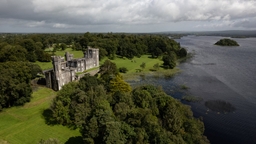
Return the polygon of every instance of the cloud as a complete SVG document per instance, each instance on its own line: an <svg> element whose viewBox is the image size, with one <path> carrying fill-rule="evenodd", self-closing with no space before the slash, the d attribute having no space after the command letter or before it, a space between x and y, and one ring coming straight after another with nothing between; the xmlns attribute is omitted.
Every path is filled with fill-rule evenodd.
<svg viewBox="0 0 256 144"><path fill-rule="evenodd" d="M72 26L65 24L55 23L57 24L53 24L53 27L56 28L71 28Z"/></svg>
<svg viewBox="0 0 256 144"><path fill-rule="evenodd" d="M189 22L190 21L208 22L210 21L218 23L224 23L223 25L219 24L219 26L249 27L253 27L253 25L247 23L255 23L255 21L251 22L250 18L256 17L256 1L252 0L128 0L96 0L98 1L90 0L18 0L0 0L0 19L3 19L8 23L15 25L15 21L25 27L47 27L71 29L72 28L87 26L116 25L145 25L165 23ZM246 22L240 21L245 18ZM229 22L235 24L224 24Z"/></svg>
<svg viewBox="0 0 256 144"><path fill-rule="evenodd" d="M256 27L256 17L248 19L247 18L245 19L239 20L241 21L237 21L233 24L234 26L235 27L239 27L251 29L255 29Z"/></svg>

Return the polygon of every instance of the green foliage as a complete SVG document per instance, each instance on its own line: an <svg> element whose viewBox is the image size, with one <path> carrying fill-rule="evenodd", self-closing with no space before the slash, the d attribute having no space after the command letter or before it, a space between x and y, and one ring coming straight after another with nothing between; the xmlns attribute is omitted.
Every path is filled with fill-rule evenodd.
<svg viewBox="0 0 256 144"><path fill-rule="evenodd" d="M125 67L120 67L119 70L120 73L125 73L129 70Z"/></svg>
<svg viewBox="0 0 256 144"><path fill-rule="evenodd" d="M55 138L50 138L46 140L41 139L38 144L60 144L59 140Z"/></svg>
<svg viewBox="0 0 256 144"><path fill-rule="evenodd" d="M155 63L157 64L154 64L153 68L156 70L159 70L160 66L159 63Z"/></svg>
<svg viewBox="0 0 256 144"><path fill-rule="evenodd" d="M83 75L85 76L79 80L79 82L78 86L81 90L86 91L87 91L96 86L99 85L99 82L97 78L93 76L90 76L89 74L85 74L87 75Z"/></svg>
<svg viewBox="0 0 256 144"><path fill-rule="evenodd" d="M78 84L70 83L64 86L63 89L58 92L57 96L54 100L51 108L55 119L61 124L79 128L85 143L163 143L209 143L207 139L203 136L204 128L203 123L197 119L193 118L192 113L188 106L183 105L180 102L169 96L160 89L150 85L142 86L136 88L131 92L128 84L123 81L119 74L112 78L109 84L111 92L109 94L102 85L96 83L95 77L91 79L87 75L84 81L89 80L94 82L93 87L80 89L84 83L84 82Z"/></svg>
<svg viewBox="0 0 256 144"><path fill-rule="evenodd" d="M33 92L31 101L22 106L5 109L0 113L0 128L1 126L0 135L0 144L2 140L6 141L6 144L30 144L28 143L37 144L42 139L46 141L51 138L55 138L59 140L62 144L70 142L67 140L77 137L81 135L78 130L71 130L68 128L61 125L48 125L47 118L46 118L50 113L48 109L52 100L56 96L56 92L50 89L44 87L40 87L35 91ZM74 143L82 143L80 142L72 142Z"/></svg>
<svg viewBox="0 0 256 144"><path fill-rule="evenodd" d="M20 62L7 62L3 63L0 63L0 75L1 73L0 82L0 88L1 86L0 93L0 104L1 108L5 108L10 107L17 105L22 105L30 101L32 90L30 86L31 72L32 69L26 64L28 63Z"/></svg>
<svg viewBox="0 0 256 144"><path fill-rule="evenodd" d="M146 67L146 63L144 62L139 66L143 69Z"/></svg>
<svg viewBox="0 0 256 144"><path fill-rule="evenodd" d="M203 100L201 97L192 96L188 95L189 96L184 96L183 95L182 100L184 100L188 102L199 102Z"/></svg>
<svg viewBox="0 0 256 144"><path fill-rule="evenodd" d="M24 40L20 42L20 45L25 48L28 52L34 52L36 48L35 42L31 39L24 39Z"/></svg>
<svg viewBox="0 0 256 144"><path fill-rule="evenodd" d="M173 69L176 65L176 54L173 52L171 52L170 55L164 55L162 59L164 63L162 64L166 67L164 68L168 68Z"/></svg>
<svg viewBox="0 0 256 144"><path fill-rule="evenodd" d="M187 90L190 88L184 84L183 84L179 86L182 88L180 89Z"/></svg>
<svg viewBox="0 0 256 144"><path fill-rule="evenodd" d="M108 53L105 49L101 48L99 48L99 60L102 60L106 55L107 57Z"/></svg>
<svg viewBox="0 0 256 144"><path fill-rule="evenodd" d="M180 48L180 44L166 36L145 34L146 35L126 34L115 34L111 33L101 34L95 34L88 33L84 34L43 34L13 35L7 35L0 40L4 41L0 46L0 51L4 46L9 45L14 46L18 44L25 49L26 49L27 53L25 55L27 60L31 62L37 62L35 61L46 62L51 62L51 55L64 55L58 50L65 50L66 52L66 47L70 47L70 49L77 51L83 51L89 46L95 47L100 49L99 58L101 61L106 55L109 59L113 60L119 57L119 56L128 58L129 59L133 59L137 57L141 57L142 55L151 54L153 58L159 57L165 54L170 55L170 51L174 51L179 58L185 55L186 51L184 49ZM16 62L24 56L20 56L14 52L12 56ZM44 52L44 50L49 48L54 50L49 53ZM6 61L7 61L7 58L2 58ZM9 52L10 54L13 52ZM22 53L19 54L22 55Z"/></svg>
<svg viewBox="0 0 256 144"><path fill-rule="evenodd" d="M62 43L61 44L60 46L61 50L65 50L67 48L66 44Z"/></svg>
<svg viewBox="0 0 256 144"><path fill-rule="evenodd" d="M8 45L4 46L4 47L0 49L0 62L15 61L26 61L27 50L24 48L18 45L19 46L15 46Z"/></svg>
<svg viewBox="0 0 256 144"><path fill-rule="evenodd" d="M220 39L217 43L216 41L215 45L226 46L239 46L239 44L235 41L234 40L225 38L226 39Z"/></svg>
<svg viewBox="0 0 256 144"><path fill-rule="evenodd" d="M111 80L109 84L110 92L111 92L113 93L118 91L123 92L130 92L131 90L131 88L129 84L125 82L120 74L116 74L118 75L114 75L116 76L112 79Z"/></svg>
<svg viewBox="0 0 256 144"><path fill-rule="evenodd" d="M101 78L107 85L111 79L117 74L118 74L118 70L116 64L110 61L111 60L107 60L100 66L100 70L99 73L101 74Z"/></svg>
<svg viewBox="0 0 256 144"><path fill-rule="evenodd" d="M32 63L27 63L27 67L28 66L30 70L31 78L32 79L36 78L38 74L43 74L42 70L39 65Z"/></svg>
<svg viewBox="0 0 256 144"><path fill-rule="evenodd" d="M179 58L182 58L187 56L187 50L184 48L182 48L176 53Z"/></svg>
<svg viewBox="0 0 256 144"><path fill-rule="evenodd" d="M75 50L82 50L82 51L86 50L88 45L88 40L89 42L88 38L84 37L80 39L79 42L79 43L81 47L81 49L76 48L78 49Z"/></svg>

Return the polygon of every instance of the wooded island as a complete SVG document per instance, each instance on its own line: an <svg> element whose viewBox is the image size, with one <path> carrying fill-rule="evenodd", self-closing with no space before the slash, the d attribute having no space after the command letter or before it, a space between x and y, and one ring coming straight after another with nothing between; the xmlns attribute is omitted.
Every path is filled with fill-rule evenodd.
<svg viewBox="0 0 256 144"><path fill-rule="evenodd" d="M235 41L234 40L225 38L226 39L221 39L217 42L213 45L226 46L239 46L239 44Z"/></svg>

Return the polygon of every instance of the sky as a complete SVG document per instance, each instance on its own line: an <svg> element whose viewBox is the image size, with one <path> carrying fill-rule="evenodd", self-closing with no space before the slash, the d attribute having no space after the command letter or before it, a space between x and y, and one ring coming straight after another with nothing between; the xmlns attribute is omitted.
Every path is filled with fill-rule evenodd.
<svg viewBox="0 0 256 144"><path fill-rule="evenodd" d="M228 30L256 30L256 0L0 0L0 32L30 32L34 33L63 32L131 32L154 32L177 31L205 31Z"/></svg>

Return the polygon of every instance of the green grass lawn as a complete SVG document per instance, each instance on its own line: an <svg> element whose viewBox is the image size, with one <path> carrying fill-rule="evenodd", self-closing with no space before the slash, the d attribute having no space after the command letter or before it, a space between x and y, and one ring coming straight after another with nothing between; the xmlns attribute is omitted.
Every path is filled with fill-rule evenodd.
<svg viewBox="0 0 256 144"><path fill-rule="evenodd" d="M74 51L70 48L65 49L67 50L61 51L56 51L55 54L56 55L64 57L66 51L67 52L68 52L74 55L74 58L82 58L84 56L82 51ZM53 62L41 62L37 61L36 64L37 64L44 70L45 70L53 68L52 63ZM49 52L53 49L49 48L44 51L46 51L50 53L50 54L53 52Z"/></svg>
<svg viewBox="0 0 256 144"><path fill-rule="evenodd" d="M62 143L67 142L69 138L79 136L81 136L78 130L71 130L66 127L60 125L56 125L52 126L45 124L45 120L42 114L45 109L49 108L51 100L56 96L56 92L50 89L41 87L31 95L33 96L32 101L21 107L16 107L5 109L0 113L0 142L6 141L11 144L36 144L42 139L56 138Z"/></svg>
<svg viewBox="0 0 256 144"><path fill-rule="evenodd" d="M45 70L53 68L52 62L43 62L35 61L37 62L34 62L40 66L42 70Z"/></svg>
<svg viewBox="0 0 256 144"><path fill-rule="evenodd" d="M159 70L158 70L154 72L150 70L152 70L154 65L158 63L160 65L162 65L163 61L161 59L157 58L150 58L150 55L144 55L139 58L135 57L131 60L126 58L120 58L118 57L114 60L110 60L115 63L119 69L121 67L125 67L129 70L128 71L125 75L123 73L124 78L127 79L128 79L139 76L139 75L150 74L150 73L156 75L161 76L159 75L171 76L180 71L179 70L178 68L175 68L171 70L169 69L167 70L160 67ZM70 52L68 53L74 54L74 58L79 58L83 57L83 52L81 51L74 51L70 48L68 48L64 51L59 51L55 52L55 54L60 56L64 56L65 52ZM36 62L36 64L37 64L44 70L52 68L52 63L50 62ZM145 67L143 70L140 66L143 62L147 65ZM104 61L108 58L106 58L100 61L100 65L104 63ZM141 70L141 72L138 72L138 70Z"/></svg>
<svg viewBox="0 0 256 144"><path fill-rule="evenodd" d="M74 51L70 48L68 48L63 51L56 51L55 53L56 55L64 57L65 53L65 52L69 52L69 53L73 54L74 58L82 58L84 55L82 51Z"/></svg>
<svg viewBox="0 0 256 144"><path fill-rule="evenodd" d="M139 58L136 57L131 60L126 58L117 58L114 60L110 60L115 63L119 69L121 67L126 67L128 70L129 71L125 74L123 74L124 78L127 79L132 79L137 76L147 74L151 74L159 76L171 76L179 72L179 70L178 68L170 69L165 69L161 67L156 71L152 71L154 65L158 63L161 66L163 62L161 59L157 58L150 58L150 55L144 55ZM144 62L145 64L145 68L143 69L139 66ZM142 72L138 72L138 69L142 70L140 71Z"/></svg>
<svg viewBox="0 0 256 144"><path fill-rule="evenodd" d="M139 58L135 57L131 60L126 58L117 58L114 60L110 60L115 63L116 63L116 64L118 68L122 67L126 67L129 71L128 70L127 74L136 73L136 70L139 69L140 69L145 72L149 72L151 68L152 70L153 68L153 66L158 63L159 63L160 66L163 62L161 59L154 58L156 59L150 58L150 55L144 55ZM143 69L139 66L144 62L146 64L145 69Z"/></svg>

